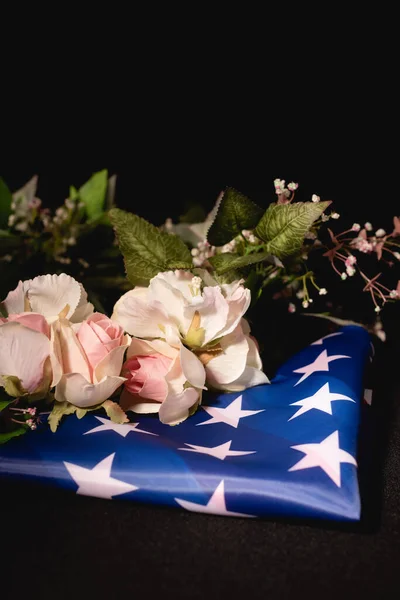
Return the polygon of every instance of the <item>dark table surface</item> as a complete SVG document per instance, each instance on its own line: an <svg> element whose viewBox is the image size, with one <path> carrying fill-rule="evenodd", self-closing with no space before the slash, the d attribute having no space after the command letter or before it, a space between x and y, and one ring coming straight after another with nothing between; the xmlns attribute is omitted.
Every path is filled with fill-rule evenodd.
<svg viewBox="0 0 400 600"><path fill-rule="evenodd" d="M270 520L249 520L202 515L177 510L139 505L119 500L110 501L80 496L54 489L0 480L1 518L1 598L21 598L33 593L39 598L159 598L165 596L173 598L291 598L297 596L308 598L400 598L400 390L398 374L400 347L396 339L381 347L372 372L375 394L366 429L368 433L362 441L366 459L360 458L360 479L363 507L362 522L353 524L311 523Z"/></svg>

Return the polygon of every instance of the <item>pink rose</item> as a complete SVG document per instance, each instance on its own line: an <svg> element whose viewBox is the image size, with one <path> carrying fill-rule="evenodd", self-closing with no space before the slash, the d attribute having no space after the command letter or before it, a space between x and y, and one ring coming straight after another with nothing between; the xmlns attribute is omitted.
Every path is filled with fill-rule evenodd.
<svg viewBox="0 0 400 600"><path fill-rule="evenodd" d="M104 315L96 312L80 325L76 333L72 324L67 319L61 319L54 324L55 332L55 340L54 347L58 361L62 367L62 375L56 386L55 397L58 402L66 401L83 408L94 406L108 399L125 380L120 374L125 351L130 341L129 335L125 335L121 327Z"/></svg>
<svg viewBox="0 0 400 600"><path fill-rule="evenodd" d="M123 410L131 410L137 413L159 413L159 418L163 423L174 424L185 420L189 414L189 409L201 400L201 391L204 387L205 379L205 373L204 368L199 359L189 350L182 345L177 348L170 345L162 340L154 340L150 341L133 338L127 353L127 359L122 370L122 374L126 379L120 401Z"/></svg>
<svg viewBox="0 0 400 600"><path fill-rule="evenodd" d="M151 355L141 355L133 356L125 362L122 372L123 376L127 378L125 384L125 388L130 394L151 400L162 402L166 399L168 392L168 387L165 378L171 366L173 359L156 352Z"/></svg>
<svg viewBox="0 0 400 600"><path fill-rule="evenodd" d="M91 368L94 370L101 360L105 358L111 351L123 345L125 337L122 327L101 313L95 313L81 324L77 333L77 337L83 348Z"/></svg>

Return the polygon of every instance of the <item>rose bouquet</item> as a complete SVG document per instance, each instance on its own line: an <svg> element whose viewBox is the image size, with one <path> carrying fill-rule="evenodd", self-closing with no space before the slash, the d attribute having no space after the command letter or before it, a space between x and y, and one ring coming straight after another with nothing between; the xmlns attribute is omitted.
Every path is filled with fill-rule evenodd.
<svg viewBox="0 0 400 600"><path fill-rule="evenodd" d="M272 301L285 307L288 318L299 308L309 309L315 300L318 310L313 313L340 323L346 322L342 313L338 318L335 302L329 300L326 269L318 264L330 265L338 282L358 276L371 300L371 317L365 325L383 339L384 333L378 315L384 306L399 300L400 219L395 215L391 233L356 223L339 233L329 223L340 216L315 195L307 202L294 202L297 184L275 180L276 201L263 208L230 187L221 193L212 212L201 222L168 222L158 227L133 214L105 204L108 183L103 174L99 193L99 177L79 190L73 188L63 210L54 216L42 211L32 191L11 196L2 183L0 191L7 216L2 218L3 264L23 266L27 251L33 264L40 254L39 272L46 272L50 264L55 272L23 279L5 296L1 304L0 333L0 443L37 428L41 414L50 413L47 421L54 432L63 416L74 413L80 419L89 411L104 410L114 423L128 423L127 413L157 413L162 424L177 425L196 412L205 390L235 392L269 383L269 364L262 365L259 344L251 334L248 316L256 334L258 326L253 306ZM118 264L118 251L123 255L126 277L104 270L88 274L89 262L82 256L67 256L80 237L104 227L110 233L113 227L117 238L98 255L109 259L108 268ZM103 314L100 290L108 287L119 293L109 317ZM100 280L98 288L85 290L72 268L78 265L84 280ZM370 273L382 264L382 269Z"/></svg>

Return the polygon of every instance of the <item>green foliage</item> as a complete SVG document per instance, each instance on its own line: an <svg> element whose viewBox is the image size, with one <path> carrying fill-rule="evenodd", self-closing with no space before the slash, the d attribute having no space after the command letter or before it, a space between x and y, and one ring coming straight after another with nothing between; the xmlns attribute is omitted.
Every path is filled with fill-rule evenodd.
<svg viewBox="0 0 400 600"><path fill-rule="evenodd" d="M300 202L292 204L274 204L270 205L258 224L255 230L255 235L265 242L268 251L275 256L279 258L283 258L296 253L301 248L305 235L312 225L315 220L320 217L324 210L329 206L330 201L316 203L310 202L304 203Z"/></svg>
<svg viewBox="0 0 400 600"><path fill-rule="evenodd" d="M162 271L178 268L185 269L191 269L193 265L190 251L183 241L175 235L164 232L140 217L122 210L114 208L108 213L116 232L119 246L124 258L126 273L129 280L133 285L147 285L150 279Z"/></svg>
<svg viewBox="0 0 400 600"><path fill-rule="evenodd" d="M11 404L14 400L4 400L0 399L0 413Z"/></svg>
<svg viewBox="0 0 400 600"><path fill-rule="evenodd" d="M0 229L7 229L8 225L8 218L11 212L11 208L12 196L10 190L4 181L0 176Z"/></svg>
<svg viewBox="0 0 400 600"><path fill-rule="evenodd" d="M49 416L48 421L50 428L53 433L57 430L59 424L63 416L75 413L77 407L73 405L68 402L59 402L55 401L52 411Z"/></svg>
<svg viewBox="0 0 400 600"><path fill-rule="evenodd" d="M8 395L16 398L27 395L28 393L23 387L20 379L16 376L11 376L3 375L2 377L4 384L4 389Z"/></svg>
<svg viewBox="0 0 400 600"><path fill-rule="evenodd" d="M28 431L28 427L19 427L17 428L7 432L0 433L0 445L5 443L12 439L12 438L20 436L24 434Z"/></svg>
<svg viewBox="0 0 400 600"><path fill-rule="evenodd" d="M241 256L241 255L234 253L223 253L217 254L208 259L211 264L218 274L221 275L233 270L239 270L250 265L260 263L271 257L269 252L260 252L258 253L254 253Z"/></svg>
<svg viewBox="0 0 400 600"><path fill-rule="evenodd" d="M210 228L207 237L209 243L215 246L221 246L227 243L240 234L243 229L254 229L263 215L263 209L258 206L244 195L232 188L228 188L225 192L222 199L213 223Z"/></svg>
<svg viewBox="0 0 400 600"><path fill-rule="evenodd" d="M121 424L129 422L129 420L126 414L120 406L119 404L110 400L106 400L101 406L105 411L110 420L117 424Z"/></svg>
<svg viewBox="0 0 400 600"><path fill-rule="evenodd" d="M89 220L94 220L99 218L103 213L107 190L107 182L108 174L107 170L103 170L92 175L92 176L85 184L81 186L78 192L76 192L75 188L71 187L72 197L76 197L76 193L84 204L86 212Z"/></svg>

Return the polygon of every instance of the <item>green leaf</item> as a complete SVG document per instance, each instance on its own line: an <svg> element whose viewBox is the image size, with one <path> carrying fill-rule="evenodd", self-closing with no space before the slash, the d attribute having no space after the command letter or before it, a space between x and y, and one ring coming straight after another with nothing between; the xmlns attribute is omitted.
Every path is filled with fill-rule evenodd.
<svg viewBox="0 0 400 600"><path fill-rule="evenodd" d="M8 187L2 178L0 176L0 228L8 228L8 218L11 212L12 195Z"/></svg>
<svg viewBox="0 0 400 600"><path fill-rule="evenodd" d="M20 379L16 376L6 375L2 375L2 379L4 383L4 388L6 392L9 396L15 397L19 397L27 395L28 393L23 387Z"/></svg>
<svg viewBox="0 0 400 600"><path fill-rule="evenodd" d="M262 252L258 253L255 253L242 256L235 253L223 253L217 254L208 259L218 274L224 274L232 270L240 269L250 265L264 261L270 258L271 256L269 252Z"/></svg>
<svg viewBox="0 0 400 600"><path fill-rule="evenodd" d="M129 420L126 414L120 406L119 404L110 400L106 400L102 405L108 417L115 423L121 424L129 422Z"/></svg>
<svg viewBox="0 0 400 600"><path fill-rule="evenodd" d="M279 258L283 258L295 253L301 248L305 235L313 223L323 212L329 206L330 201L316 203L310 202L304 203L300 202L292 204L273 204L269 206L255 230L255 235L265 242L270 253Z"/></svg>
<svg viewBox="0 0 400 600"><path fill-rule="evenodd" d="M85 205L87 215L89 220L98 218L103 214L107 188L107 180L108 174L107 170L103 170L94 174L79 190L79 196L81 200Z"/></svg>
<svg viewBox="0 0 400 600"><path fill-rule="evenodd" d="M54 434L55 433L60 422L62 417L65 415L73 414L77 409L77 407L73 405L68 402L58 402L56 401L53 406L52 412L50 414L48 418L48 422L51 430Z"/></svg>
<svg viewBox="0 0 400 600"><path fill-rule="evenodd" d="M215 246L221 246L227 243L240 234L243 229L251 229L255 228L263 215L265 211L245 196L232 188L228 188L224 194L213 222L208 232L207 239L209 243Z"/></svg>
<svg viewBox="0 0 400 600"><path fill-rule="evenodd" d="M175 235L164 232L140 217L122 210L114 208L109 213L110 218L116 232L120 249L124 257L126 273L129 280L133 285L148 285L149 280L160 272L176 268L189 269L193 267L190 251L183 241Z"/></svg>
<svg viewBox="0 0 400 600"><path fill-rule="evenodd" d="M13 438L24 434L28 431L28 427L19 427L11 431L3 433L0 433L0 445L5 443L9 441L9 440Z"/></svg>
<svg viewBox="0 0 400 600"><path fill-rule="evenodd" d="M15 401L13 400L0 400L0 414L6 407L13 402Z"/></svg>
<svg viewBox="0 0 400 600"><path fill-rule="evenodd" d="M71 200L75 200L79 197L79 193L77 189L73 186L70 186L69 191L69 197Z"/></svg>

